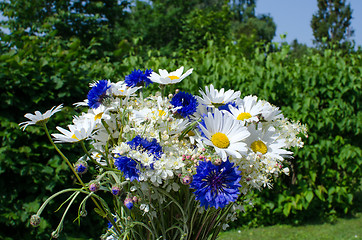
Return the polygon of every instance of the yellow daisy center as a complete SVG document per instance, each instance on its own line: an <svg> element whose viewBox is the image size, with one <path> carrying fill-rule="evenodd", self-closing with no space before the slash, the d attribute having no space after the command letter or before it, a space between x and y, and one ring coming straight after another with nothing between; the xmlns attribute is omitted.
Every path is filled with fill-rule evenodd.
<svg viewBox="0 0 362 240"><path fill-rule="evenodd" d="M79 140L74 133L71 138L74 139Z"/></svg>
<svg viewBox="0 0 362 240"><path fill-rule="evenodd" d="M99 112L96 116L95 114L94 120L101 119L103 114L103 112L100 113Z"/></svg>
<svg viewBox="0 0 362 240"><path fill-rule="evenodd" d="M255 141L251 144L250 148L256 153L259 152L263 154L267 153L267 146L260 140L256 141Z"/></svg>
<svg viewBox="0 0 362 240"><path fill-rule="evenodd" d="M242 113L241 113L237 116L237 120L241 120L242 121L246 119L248 119L252 117L250 113L244 112Z"/></svg>
<svg viewBox="0 0 362 240"><path fill-rule="evenodd" d="M160 117L166 115L166 112L162 110L158 110L159 114Z"/></svg>
<svg viewBox="0 0 362 240"><path fill-rule="evenodd" d="M218 108L225 105L224 101L220 102L222 103L217 103L211 102L212 105L216 108Z"/></svg>
<svg viewBox="0 0 362 240"><path fill-rule="evenodd" d="M171 79L172 82L172 80L176 80L180 78L177 76L169 76L167 77Z"/></svg>
<svg viewBox="0 0 362 240"><path fill-rule="evenodd" d="M230 144L230 142L227 136L223 133L218 132L216 133L211 137L211 141L216 147L221 148L227 148Z"/></svg>

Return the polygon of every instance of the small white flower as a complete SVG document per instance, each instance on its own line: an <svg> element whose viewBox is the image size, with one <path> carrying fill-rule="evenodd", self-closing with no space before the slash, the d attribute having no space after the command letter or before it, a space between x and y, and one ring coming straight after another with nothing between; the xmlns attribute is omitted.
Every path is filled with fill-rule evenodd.
<svg viewBox="0 0 362 240"><path fill-rule="evenodd" d="M284 167L286 168L283 168L283 172L284 174L289 176L289 173L290 171L288 167Z"/></svg>
<svg viewBox="0 0 362 240"><path fill-rule="evenodd" d="M28 125L31 125L40 124L43 122L45 122L46 123L51 116L57 112L61 111L62 107L63 107L62 104L56 107L55 106L49 110L47 110L43 115L41 112L37 111L35 111L35 115L30 113L25 114L24 116L30 120L30 121L23 122L18 125L22 127L20 128L23 130L25 130Z"/></svg>
<svg viewBox="0 0 362 240"><path fill-rule="evenodd" d="M193 69L189 69L186 73L182 74L184 69L183 65L182 67L178 69L175 71L168 73L168 71L167 70L159 69L159 74L152 72L150 76L148 78L153 82L165 85L170 84L175 84L181 82L181 81L192 73Z"/></svg>
<svg viewBox="0 0 362 240"><path fill-rule="evenodd" d="M140 206L140 210L145 212L145 213L149 212L149 205L147 204L141 204Z"/></svg>

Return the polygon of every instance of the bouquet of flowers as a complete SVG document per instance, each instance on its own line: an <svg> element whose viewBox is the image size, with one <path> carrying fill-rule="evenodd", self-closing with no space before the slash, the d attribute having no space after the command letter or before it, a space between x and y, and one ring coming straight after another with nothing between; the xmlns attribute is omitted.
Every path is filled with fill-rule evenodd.
<svg viewBox="0 0 362 240"><path fill-rule="evenodd" d="M82 199L79 205L78 218L86 214L86 203L92 201L98 214L109 221L108 228L101 239L189 239L194 240L215 239L221 230L226 228L229 222L236 219L238 211L242 211L248 191L255 188L259 190L272 186L272 180L282 174L289 174L288 159L292 157L291 147L302 147L303 143L299 134L306 134L306 127L298 122L291 121L285 118L279 108L254 96L241 97L240 91L217 89L212 85L201 88L199 97L179 90L165 94L171 85L179 83L191 74L193 69L186 70L182 67L172 72L160 69L158 74L151 70L134 70L122 81L115 83L108 80L102 80L92 83L87 99L74 105L86 109L78 116L74 116L72 124L68 125L68 129L57 127L58 133L49 134L46 124L51 116L62 109L62 105L55 107L42 114L38 111L33 114L25 114L29 121L20 124L24 130L29 125L36 124L42 127L56 150L72 170L81 187L65 189L51 196L31 218L31 224L36 227L40 221L40 214L49 201L61 194L71 194L66 202L67 207L57 228L51 235L56 238L61 231L64 218L70 207L78 197ZM84 150L84 154L77 160L69 160L56 145L60 143L79 143ZM159 84L160 91L147 96L143 90L151 84ZM90 182L83 182L82 178L87 172L88 168L97 173Z"/></svg>

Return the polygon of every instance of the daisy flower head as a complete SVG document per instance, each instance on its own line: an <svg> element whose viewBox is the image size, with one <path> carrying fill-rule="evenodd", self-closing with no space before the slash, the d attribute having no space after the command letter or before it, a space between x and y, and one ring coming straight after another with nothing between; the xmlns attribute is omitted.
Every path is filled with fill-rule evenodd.
<svg viewBox="0 0 362 240"><path fill-rule="evenodd" d="M202 96L203 97L197 97L200 104L202 104L209 107L213 107L217 108L226 104L230 102L232 102L236 100L240 97L240 91L228 90L227 89L226 93L223 87L220 91L214 88L215 87L211 84L209 88L205 85L205 92L201 90L199 90L199 91Z"/></svg>
<svg viewBox="0 0 362 240"><path fill-rule="evenodd" d="M284 156L286 157L293 153L285 149L286 145L285 141L277 132L276 134L275 128L271 126L267 129L263 129L259 124L256 128L255 125L250 125L248 128L250 135L245 141L251 153L259 155L264 158L278 159L278 160L282 161Z"/></svg>
<svg viewBox="0 0 362 240"><path fill-rule="evenodd" d="M175 84L181 82L181 81L192 73L193 69L190 69L183 74L182 75L184 68L183 66L181 67L175 71L168 73L168 71L167 70L159 69L159 74L152 72L149 78L152 82L158 83L164 85L171 84Z"/></svg>
<svg viewBox="0 0 362 240"><path fill-rule="evenodd" d="M247 149L246 145L243 140L250 135L246 127L242 126L234 119L230 115L224 114L218 110L213 113L209 113L203 117L202 121L199 125L200 130L202 131L202 142L207 145L214 147L217 154L226 162L228 155L236 158L240 158L246 153Z"/></svg>
<svg viewBox="0 0 362 240"><path fill-rule="evenodd" d="M262 109L261 102L258 102L256 96L247 96L242 99L242 100L240 104L239 103L237 107L230 107L230 112L232 116L243 124L241 125L246 125L246 123L256 122L260 121L258 115L261 114Z"/></svg>
<svg viewBox="0 0 362 240"><path fill-rule="evenodd" d="M136 91L142 88L141 86L133 87L129 87L125 82L121 81L120 82L114 83L112 83L112 94L115 96L124 97L128 97L133 96Z"/></svg>
<svg viewBox="0 0 362 240"><path fill-rule="evenodd" d="M268 102L266 101L261 101L261 107L262 105L261 111L262 117L267 121L273 121L279 119L284 119L284 117L282 113L281 112L278 107L274 106Z"/></svg>
<svg viewBox="0 0 362 240"><path fill-rule="evenodd" d="M219 165L215 165L210 161L200 161L196 169L197 173L193 176L193 180L191 184L190 183L190 188L195 189L194 193L196 197L196 200L200 201L200 205L205 207L207 209L208 207L223 208L228 204L236 201L240 192L239 187L241 187L240 183L241 177L241 173L234 164L227 160Z"/></svg>
<svg viewBox="0 0 362 240"><path fill-rule="evenodd" d="M95 126L95 121L92 119L85 119L81 121L76 121L76 124L72 125L68 125L69 130L67 130L61 127L57 126L56 128L61 134L56 133L52 134L55 143L73 143L81 141L86 139L90 137L91 136Z"/></svg>
<svg viewBox="0 0 362 240"><path fill-rule="evenodd" d="M89 91L87 96L88 102L88 106L91 108L98 108L104 101L107 97L107 93L110 88L111 88L111 84L109 80L101 80L92 85L94 86L92 87L93 88Z"/></svg>
<svg viewBox="0 0 362 240"><path fill-rule="evenodd" d="M134 69L131 73L125 77L125 84L129 87L134 87L147 86L153 82L148 78L151 74L153 72L151 69L147 69L143 72L144 71L137 69L139 70Z"/></svg>
<svg viewBox="0 0 362 240"><path fill-rule="evenodd" d="M88 112L89 113L84 114L84 118L93 118L93 119L96 123L100 123L102 119L109 120L111 117L109 111L115 109L113 108L108 108L103 105L100 105L99 107L95 109L93 108L89 109Z"/></svg>
<svg viewBox="0 0 362 240"><path fill-rule="evenodd" d="M35 114L28 113L23 116L27 118L31 121L29 121L23 122L19 124L20 128L24 131L25 130L27 126L32 125L36 125L34 124L41 125L42 123L46 123L52 115L53 115L57 112L61 111L61 110L63 106L62 104L56 107L54 106L49 110L47 110L43 115L41 112L37 111L35 111Z"/></svg>
<svg viewBox="0 0 362 240"><path fill-rule="evenodd" d="M180 91L174 96L170 102L177 110L176 112L185 118L195 113L197 109L198 103L196 97L195 98L192 94Z"/></svg>

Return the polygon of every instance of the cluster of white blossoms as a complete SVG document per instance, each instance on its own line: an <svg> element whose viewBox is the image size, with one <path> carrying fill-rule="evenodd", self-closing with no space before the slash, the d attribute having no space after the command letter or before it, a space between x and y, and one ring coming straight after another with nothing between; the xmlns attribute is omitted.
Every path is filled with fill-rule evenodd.
<svg viewBox="0 0 362 240"><path fill-rule="evenodd" d="M169 191L179 191L179 184L189 185L195 190L196 200L200 200L200 205L207 207L223 207L230 202L236 200L240 194L247 194L250 189L261 189L265 187L271 187L273 178L281 174L289 174L288 159L292 157L291 147L302 147L303 143L300 135L306 134L306 127L298 122L290 121L284 117L279 108L253 95L242 97L240 91L217 89L212 85L199 90L199 96L177 90L165 96L158 92L148 96L143 95L143 88L153 83L162 85L177 84L192 73L192 68L183 74L183 67L169 74L166 70L159 70L160 75L150 70L143 71L135 70L122 81L114 83L108 80L101 80L92 84L86 100L75 104L76 106L87 107L87 111L75 117L67 130L58 126L59 133L52 134L55 143L90 141L91 149L85 160L96 162L101 173L110 169L122 174L124 180L130 182L136 189L148 191L150 186L162 187ZM24 128L30 124L43 124L53 114L62 108L59 107L43 115L24 115L32 120L24 123ZM139 204L141 211L149 212L153 205L145 200ZM124 203L127 207L134 201L127 198ZM233 219L235 214L231 214L228 218ZM223 191L227 188L232 190Z"/></svg>

